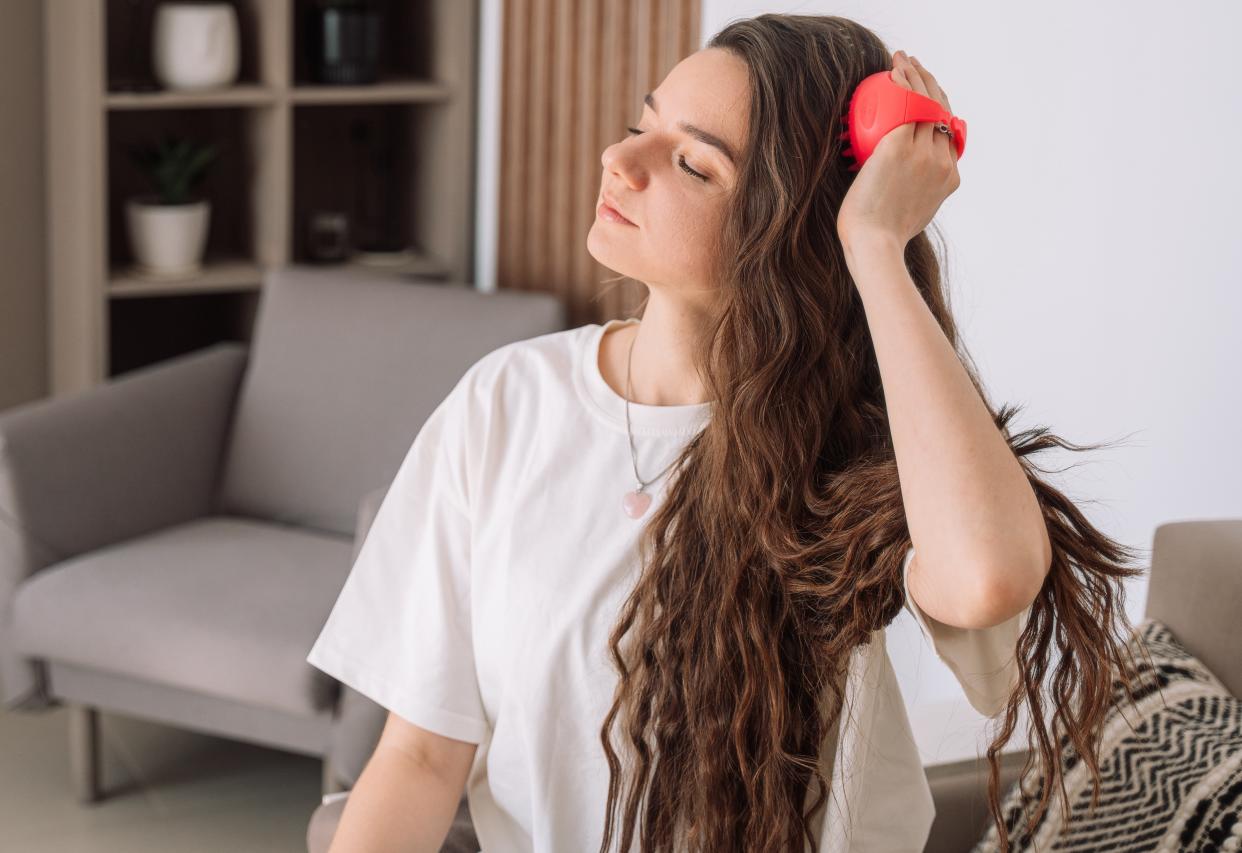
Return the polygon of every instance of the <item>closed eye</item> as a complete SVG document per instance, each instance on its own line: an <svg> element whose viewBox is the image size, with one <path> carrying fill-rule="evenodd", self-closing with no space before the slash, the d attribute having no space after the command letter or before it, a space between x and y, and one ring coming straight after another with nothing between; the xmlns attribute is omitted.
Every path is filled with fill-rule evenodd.
<svg viewBox="0 0 1242 853"><path fill-rule="evenodd" d="M700 180L704 181L708 181L708 176L702 174L689 167L686 163L684 155L679 155L678 160L680 167L690 175ZM634 127L628 127L627 130L631 135L637 135L644 132Z"/></svg>

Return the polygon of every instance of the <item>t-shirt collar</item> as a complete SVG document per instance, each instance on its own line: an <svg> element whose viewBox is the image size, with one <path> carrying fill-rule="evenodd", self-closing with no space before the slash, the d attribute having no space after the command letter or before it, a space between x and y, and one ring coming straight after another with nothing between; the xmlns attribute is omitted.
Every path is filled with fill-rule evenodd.
<svg viewBox="0 0 1242 853"><path fill-rule="evenodd" d="M584 327L585 333L581 338L578 356L579 374L587 403L597 415L622 432L626 432L626 399L615 391L603 378L599 365L600 344L605 333L609 328L630 323L639 323L639 318L611 319L603 324L592 324ZM684 405L652 405L629 402L630 425L634 434L659 435L691 435L700 430L709 418L712 404L708 402Z"/></svg>

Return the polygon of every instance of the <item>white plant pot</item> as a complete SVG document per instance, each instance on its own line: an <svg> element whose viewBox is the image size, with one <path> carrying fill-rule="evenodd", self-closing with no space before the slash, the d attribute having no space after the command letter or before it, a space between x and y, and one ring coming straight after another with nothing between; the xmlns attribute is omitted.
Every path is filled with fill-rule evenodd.
<svg viewBox="0 0 1242 853"><path fill-rule="evenodd" d="M239 64L238 22L234 6L224 2L201 3L171 2L158 5L154 18L152 44L153 67L156 77L165 88L172 90L198 90L230 85L236 80Z"/></svg>
<svg viewBox="0 0 1242 853"><path fill-rule="evenodd" d="M152 277L183 277L201 272L203 251L205 246L210 216L210 202L205 199L186 204L176 205L159 204L157 196L139 196L126 201L126 213L129 239L137 274Z"/></svg>

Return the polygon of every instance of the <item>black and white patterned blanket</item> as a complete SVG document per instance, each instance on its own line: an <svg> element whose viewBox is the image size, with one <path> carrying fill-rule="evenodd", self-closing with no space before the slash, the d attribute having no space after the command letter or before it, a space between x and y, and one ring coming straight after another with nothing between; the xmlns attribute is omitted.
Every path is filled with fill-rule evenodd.
<svg viewBox="0 0 1242 853"><path fill-rule="evenodd" d="M1092 789L1090 769L1070 747L1062 743L1066 791L1070 808L1067 816L1062 809L1059 786L1052 791L1047 811L1029 834L1022 833L1046 782L1042 774L1032 773L1023 791L1015 784L1001 802L1012 851L1156 851L1160 853L1190 853L1242 850L1242 703L1157 620L1147 619L1139 624L1130 643L1140 670L1134 689L1136 704L1131 705L1119 681L1113 685L1113 711L1105 723L1098 753L1101 777L1100 797L1094 812L1090 808ZM993 853L1000 849L996 828L989 820L989 828L971 853ZM1137 644L1144 643L1152 661L1146 662Z"/></svg>

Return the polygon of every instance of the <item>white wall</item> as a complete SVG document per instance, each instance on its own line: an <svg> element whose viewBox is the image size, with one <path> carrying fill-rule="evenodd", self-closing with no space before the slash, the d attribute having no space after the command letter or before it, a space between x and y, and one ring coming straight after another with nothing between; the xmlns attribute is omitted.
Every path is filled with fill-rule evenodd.
<svg viewBox="0 0 1242 853"><path fill-rule="evenodd" d="M994 401L1024 404L1015 428L1045 425L1073 444L1125 439L1120 447L1088 453L1048 452L1038 465L1053 470L1076 466L1053 478L1103 532L1147 554L1156 525L1180 519L1242 517L1242 451L1235 440L1242 411L1238 371L1242 361L1242 246L1240 227L1242 107L1236 60L1242 9L1223 0L1182 4L1057 0L1033 6L961 0L927 4L904 0L751 4L724 0L703 0L702 42L734 18L767 12L846 15L872 28L890 45L916 55L948 91L954 111L969 123L968 146L959 166L962 182L935 218L948 243L951 298L967 346ZM889 648L926 762L971 757L986 742L985 722L965 701L951 673L931 652L904 611L889 631ZM478 287L494 289L500 1L482 0ZM1141 620L1146 597L1146 581L1128 587L1128 616Z"/></svg>

